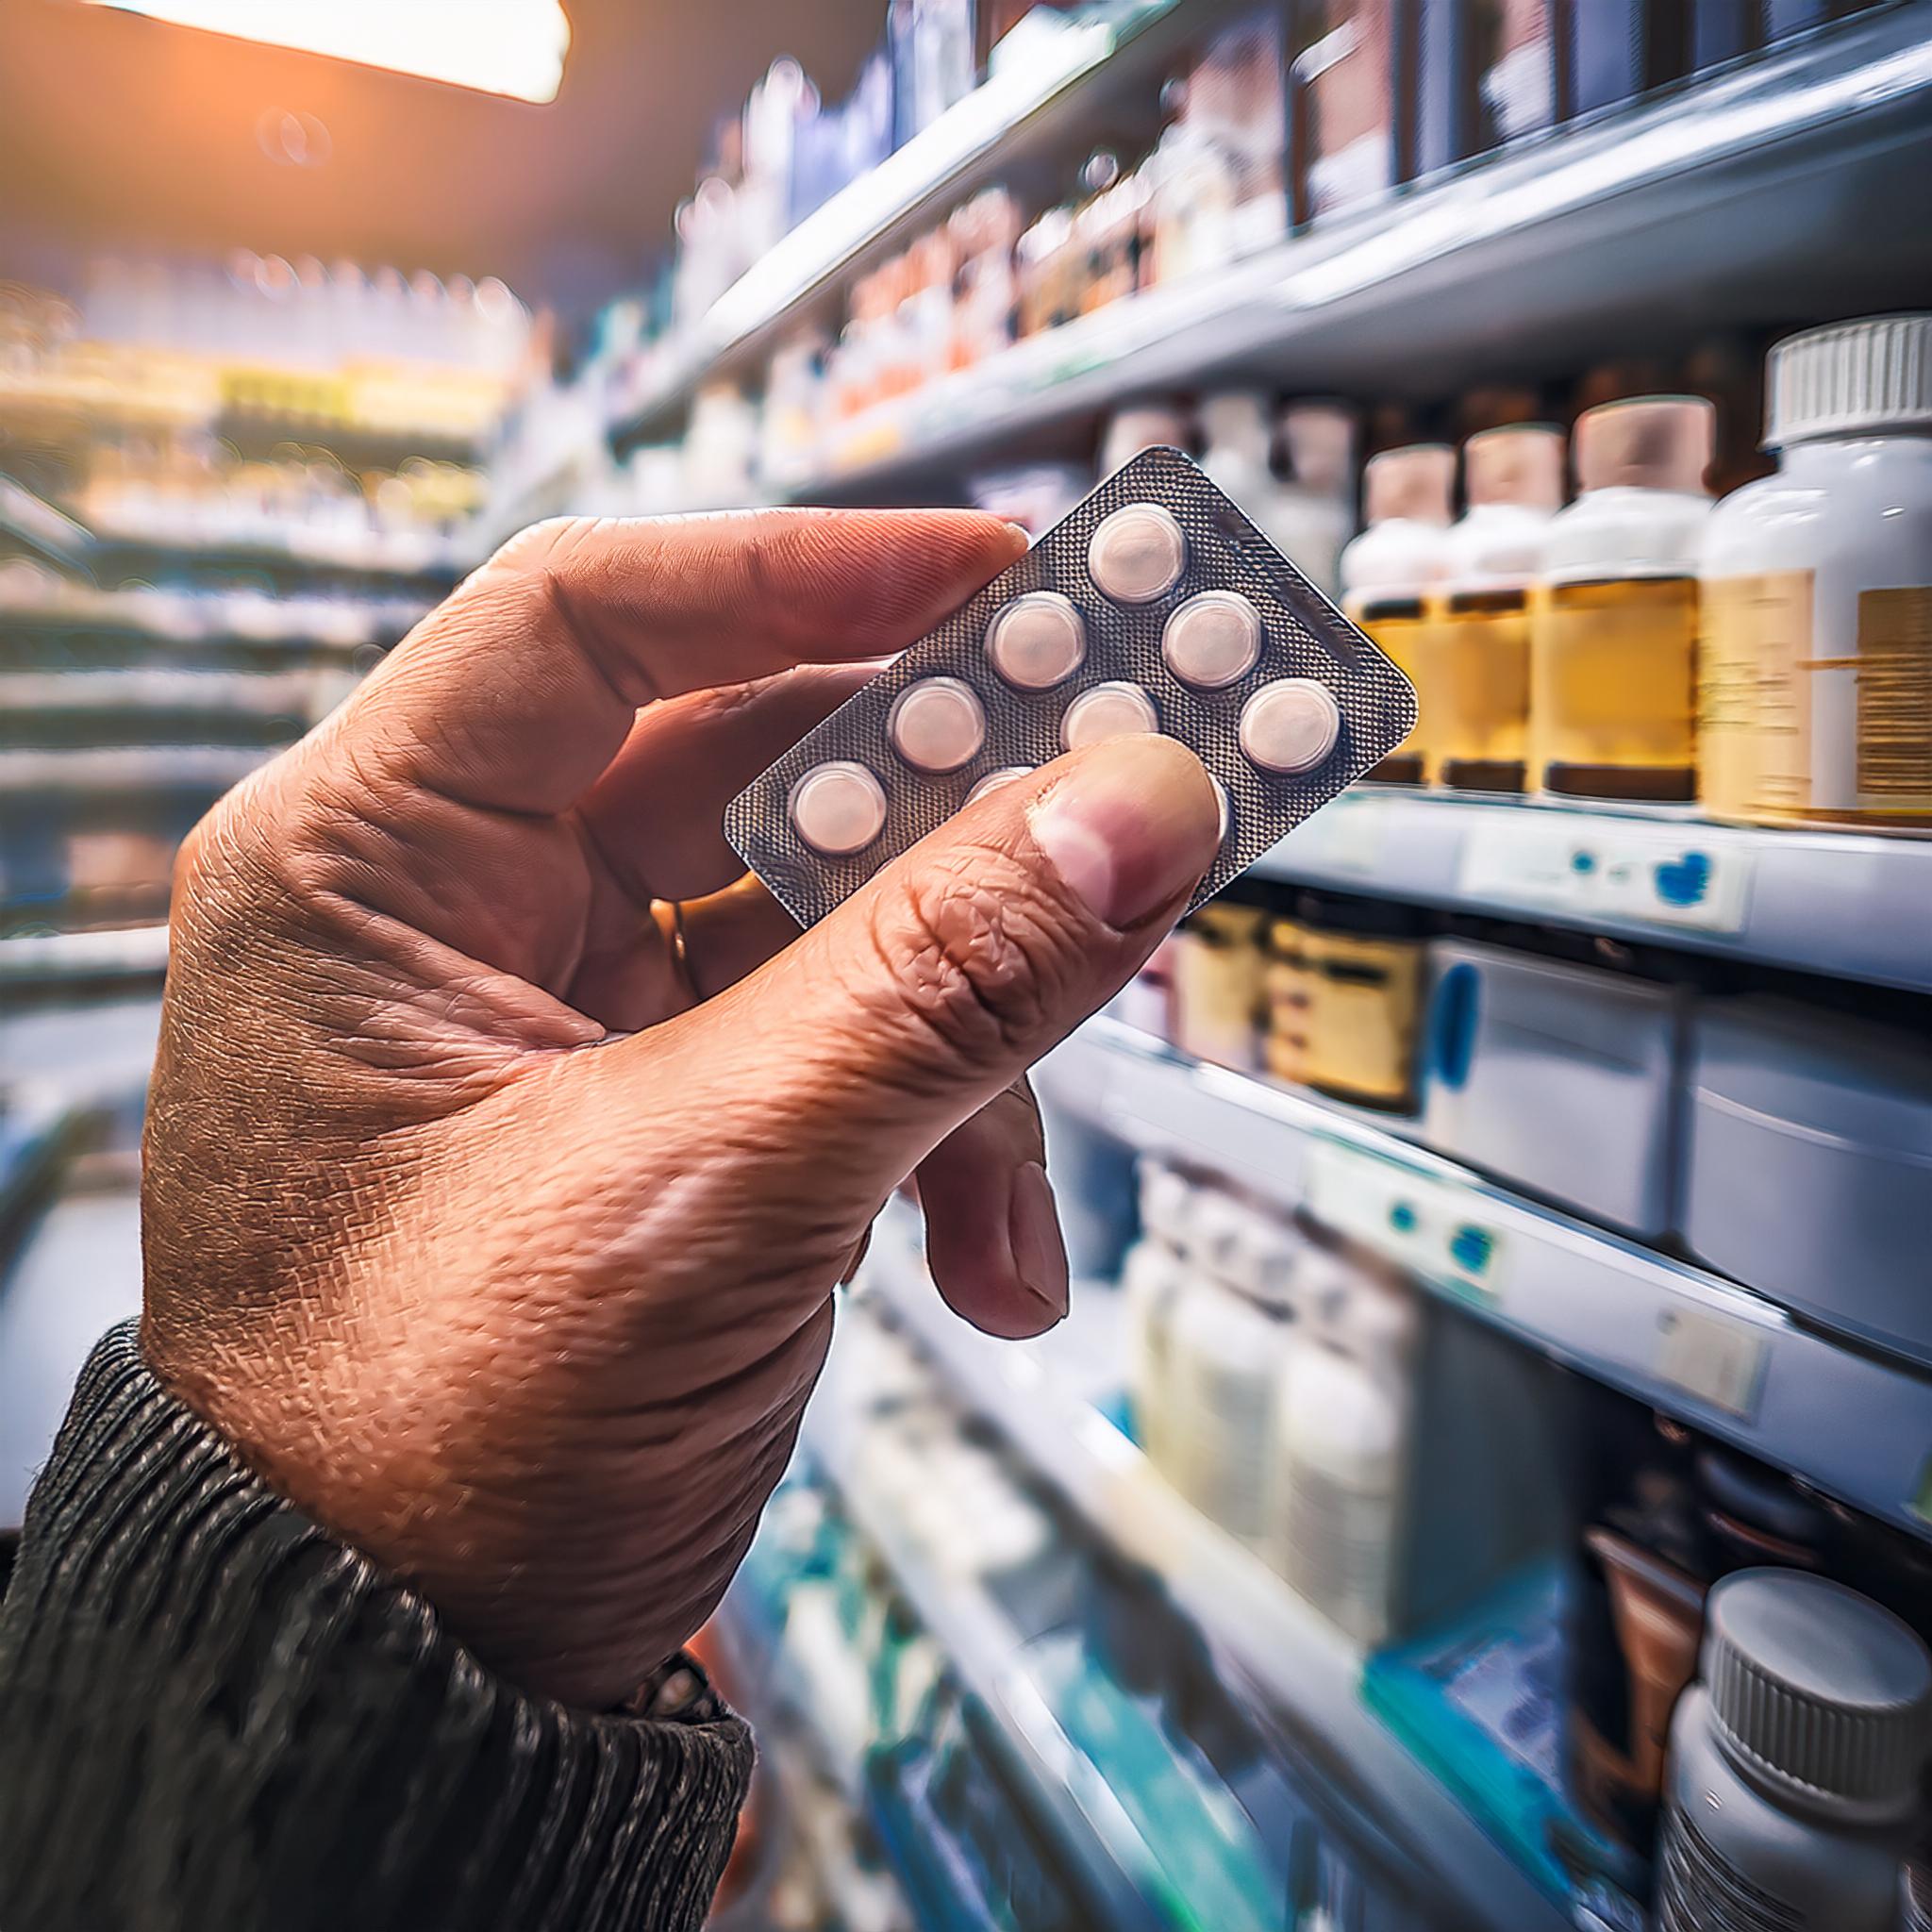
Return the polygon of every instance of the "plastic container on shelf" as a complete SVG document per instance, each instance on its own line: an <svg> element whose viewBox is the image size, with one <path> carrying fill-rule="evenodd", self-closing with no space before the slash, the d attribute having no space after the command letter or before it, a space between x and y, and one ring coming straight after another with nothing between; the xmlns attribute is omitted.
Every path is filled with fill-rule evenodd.
<svg viewBox="0 0 1932 1932"><path fill-rule="evenodd" d="M1558 794L1652 801L1689 801L1695 791L1694 717L1698 575L1711 504L1702 482L1713 450L1714 409L1701 397L1657 396L1605 404L1578 417L1574 442L1578 499L1553 518L1545 541L1543 575L1531 596L1530 783Z"/></svg>
<svg viewBox="0 0 1932 1932"><path fill-rule="evenodd" d="M1278 925L1270 1002L1271 1034L1280 1016L1299 1016L1300 1027L1279 1053L1270 1048L1269 1066L1280 1076L1297 1060L1302 1083L1357 1104L1394 1111L1412 1111L1425 951L1424 916L1404 904L1306 891L1297 897L1291 950L1283 950Z"/></svg>
<svg viewBox="0 0 1932 1932"><path fill-rule="evenodd" d="M1705 1002L1696 1019L1691 1058L1683 1228L1690 1246L1709 1264L1823 1323L1932 1364L1932 1288L1924 1258L1932 1254L1932 1046L1922 1034L1770 997Z"/></svg>
<svg viewBox="0 0 1932 1932"><path fill-rule="evenodd" d="M1449 532L1445 578L1437 591L1420 661L1420 708L1430 721L1425 776L1454 789L1515 792L1523 790L1529 706L1529 586L1541 572L1547 530L1564 497L1564 442L1559 429L1526 423L1491 429L1471 437L1462 449L1467 508Z"/></svg>
<svg viewBox="0 0 1932 1932"><path fill-rule="evenodd" d="M1165 1473L1174 1467L1172 1366L1174 1313L1190 1281L1189 1264L1162 1242L1146 1238L1130 1248L1123 1269L1124 1315L1126 1333L1125 1366L1126 1395L1135 1436L1148 1459Z"/></svg>
<svg viewBox="0 0 1932 1932"><path fill-rule="evenodd" d="M1195 1271L1172 1308L1167 1373L1169 1469L1175 1486L1208 1518L1251 1547L1261 1548L1268 1531L1268 1473L1273 1462L1274 1417L1283 1365L1295 1341L1291 1237L1278 1222L1280 1257L1264 1263L1269 1232L1253 1224L1270 1218L1231 1194L1217 1194L1203 1207L1203 1220L1214 1224L1207 1242L1216 1272Z"/></svg>
<svg viewBox="0 0 1932 1932"><path fill-rule="evenodd" d="M1188 1054L1238 1070L1258 1067L1266 999L1264 941L1267 914L1261 908L1217 901L1198 908L1177 932L1171 974L1174 1044Z"/></svg>
<svg viewBox="0 0 1932 1932"><path fill-rule="evenodd" d="M1371 458L1364 473L1365 529L1342 550L1339 570L1344 609L1418 687L1418 724L1403 745L1366 774L1374 781L1420 784L1431 744L1432 722L1423 705L1422 662L1430 625L1429 600L1447 574L1456 455L1447 445L1419 444L1384 452Z"/></svg>
<svg viewBox="0 0 1932 1932"><path fill-rule="evenodd" d="M1685 1007L1679 990L1631 975L1473 941L1450 939L1435 941L1424 1058L1423 1126L1429 1144L1629 1233L1655 1238L1672 1227L1676 1151L1674 1129Z"/></svg>
<svg viewBox="0 0 1932 1932"><path fill-rule="evenodd" d="M1277 490L1271 536L1311 584L1330 597L1339 595L1341 554L1357 530L1356 413L1341 404L1310 401L1288 404L1281 409L1277 425L1288 475Z"/></svg>
<svg viewBox="0 0 1932 1932"><path fill-rule="evenodd" d="M1282 1358L1267 1511L1274 1565L1295 1591L1357 1643L1373 1645L1388 1636L1396 1619L1412 1389L1407 1362L1415 1312L1396 1291L1366 1277L1348 1278L1347 1264L1323 1252L1308 1264L1311 1316Z"/></svg>
<svg viewBox="0 0 1932 1932"><path fill-rule="evenodd" d="M1769 358L1764 444L1780 453L1779 472L1724 497L1710 519L1704 553L1699 734L1701 795L1711 815L1736 821L1932 832L1932 683L1925 669L1932 628L1932 314L1886 316L1815 329L1777 343Z"/></svg>
<svg viewBox="0 0 1932 1932"><path fill-rule="evenodd" d="M1890 1612L1838 1583L1800 1573L1760 1568L1738 1573L1711 1590L1698 1681L1680 1698L1672 1723L1656 1904L1658 1932L1892 1932L1898 1922L1902 1860L1908 1846L1932 1726L1932 1657L1917 1636Z"/></svg>

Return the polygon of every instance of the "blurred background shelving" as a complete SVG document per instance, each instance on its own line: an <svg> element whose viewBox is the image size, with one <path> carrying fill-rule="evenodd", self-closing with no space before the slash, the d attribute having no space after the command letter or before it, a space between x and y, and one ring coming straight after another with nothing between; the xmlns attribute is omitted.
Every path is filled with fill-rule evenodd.
<svg viewBox="0 0 1932 1932"><path fill-rule="evenodd" d="M213 800L323 718L503 536L543 514L672 514L779 502L972 503L1041 529L1136 446L1183 441L1329 591L1363 499L1363 458L1472 438L1533 420L1570 437L1591 408L1663 391L1713 406L1712 493L1758 477L1764 350L1793 328L1932 303L1932 4L1484 8L1471 0L850 0L713 21L578 0L562 96L549 108L230 45L205 97L162 98L142 63L185 30L41 0L0 87L0 172L43 184L25 218L1 223L0 468L0 1518L17 1508L88 1342L139 1297L138 1139L177 844ZM1302 824L1037 1073L1076 1279L1071 1318L1038 1342L998 1343L960 1325L934 1292L908 1209L883 1218L789 1474L704 1653L760 1730L765 1768L717 1923L741 1931L1198 1927L1204 1932L1641 1932L1649 1918L1660 1725L1710 1586L1761 1561L1836 1574L1932 1634L1932 842L1902 825L1753 823L1711 797L1561 796L1519 758L1514 790L1369 782ZM39 101L81 54L128 125L60 128ZM123 209L97 183L129 141L179 159ZM1924 747L1923 603L1890 742ZM1661 1678L1617 1633L1636 1607L1671 1633Z"/></svg>

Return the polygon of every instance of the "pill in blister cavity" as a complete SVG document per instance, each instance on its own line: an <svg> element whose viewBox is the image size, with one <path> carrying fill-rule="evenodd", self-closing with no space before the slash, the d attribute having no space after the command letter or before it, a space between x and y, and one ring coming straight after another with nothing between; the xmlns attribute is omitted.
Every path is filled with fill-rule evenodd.
<svg viewBox="0 0 1932 1932"><path fill-rule="evenodd" d="M985 713L972 688L957 678L939 676L921 680L901 691L889 715L888 732L895 750L908 763L924 772L941 774L957 770L975 758L985 741Z"/></svg>
<svg viewBox="0 0 1932 1932"><path fill-rule="evenodd" d="M852 761L833 760L811 767L797 782L790 794L790 817L801 839L817 852L831 857L846 857L861 851L874 842L883 828L887 807L886 795L876 776L864 766Z"/></svg>
<svg viewBox="0 0 1932 1932"><path fill-rule="evenodd" d="M1086 658L1087 643L1085 625L1077 608L1066 596L1051 591L1034 591L1022 596L999 609L988 628L986 645L989 660L1005 680L1020 690L1033 691L1050 690L1073 675Z"/></svg>
<svg viewBox="0 0 1932 1932"><path fill-rule="evenodd" d="M1158 732L1159 721L1152 699L1137 685L1122 681L1111 681L1094 686L1079 694L1068 707L1061 723L1061 740L1067 751L1076 751L1114 737Z"/></svg>
<svg viewBox="0 0 1932 1932"><path fill-rule="evenodd" d="M1242 707L1239 729L1240 747L1252 762L1272 773L1295 774L1311 770L1331 756L1340 736L1341 715L1335 699L1325 686L1310 678L1287 678L1272 681L1254 692Z"/></svg>
<svg viewBox="0 0 1932 1932"><path fill-rule="evenodd" d="M1014 766L1001 769L989 774L976 782L967 795L965 803L970 805L981 797L1005 786L1031 775L1031 768Z"/></svg>
<svg viewBox="0 0 1932 1932"><path fill-rule="evenodd" d="M729 841L802 925L822 919L917 840L941 831L969 801L1041 770L1058 754L1124 733L1164 732L1191 748L1213 779L1222 839L1194 903L1218 891L1402 741L1414 726L1415 696L1399 672L1182 453L1159 447L1141 453L778 759L725 808Z"/></svg>
<svg viewBox="0 0 1932 1932"><path fill-rule="evenodd" d="M1141 502L1127 505L1105 518L1091 536L1088 553L1089 571L1097 589L1115 602L1139 605L1160 597L1179 580L1187 561L1187 547L1180 526L1171 513L1157 504Z"/></svg>
<svg viewBox="0 0 1932 1932"><path fill-rule="evenodd" d="M1238 592L1208 591L1189 599L1169 616L1162 636L1162 654L1170 669L1183 682L1198 689L1216 690L1237 682L1254 667L1261 653L1262 630L1259 616L1252 603Z"/></svg>

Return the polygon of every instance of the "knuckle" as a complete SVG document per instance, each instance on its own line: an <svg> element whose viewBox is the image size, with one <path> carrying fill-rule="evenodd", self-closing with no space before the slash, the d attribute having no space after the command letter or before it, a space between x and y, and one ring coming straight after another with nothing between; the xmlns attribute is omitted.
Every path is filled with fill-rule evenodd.
<svg viewBox="0 0 1932 1932"><path fill-rule="evenodd" d="M957 1058L975 1058L1037 1050L1081 979L1081 946L1035 876L1009 853L970 847L910 877L880 908L882 949L907 1016Z"/></svg>

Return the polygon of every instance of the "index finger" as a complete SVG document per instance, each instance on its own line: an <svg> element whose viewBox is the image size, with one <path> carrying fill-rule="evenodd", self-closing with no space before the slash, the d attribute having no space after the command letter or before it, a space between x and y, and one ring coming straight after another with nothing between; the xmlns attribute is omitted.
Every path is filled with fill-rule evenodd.
<svg viewBox="0 0 1932 1932"><path fill-rule="evenodd" d="M969 511L778 509L655 520L569 520L536 525L513 540L402 642L337 718L337 742L385 775L479 808L554 814L580 798L618 752L641 707L689 691L750 681L799 663L850 661L901 650L1022 553L1025 539L1012 525Z"/></svg>

